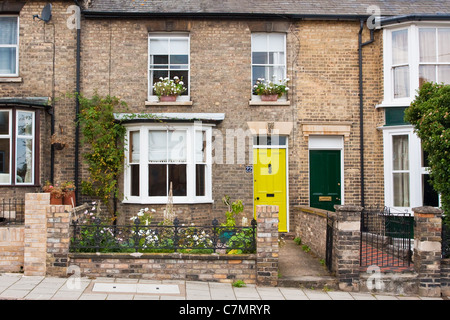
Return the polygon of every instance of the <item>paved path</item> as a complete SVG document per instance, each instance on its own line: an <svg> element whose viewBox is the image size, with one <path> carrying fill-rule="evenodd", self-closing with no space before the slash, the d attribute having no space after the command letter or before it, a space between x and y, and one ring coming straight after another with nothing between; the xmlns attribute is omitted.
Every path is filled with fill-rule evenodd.
<svg viewBox="0 0 450 320"><path fill-rule="evenodd" d="M384 294L357 293L276 287L261 287L253 285L237 288L229 284L189 281L159 281L128 279L99 278L95 279L81 278L65 278L30 276L25 276L21 274L5 273L0 275L0 299L9 300L17 299L22 300L250 300L254 301L259 300L445 300L441 298L430 298L415 296L396 296Z"/></svg>

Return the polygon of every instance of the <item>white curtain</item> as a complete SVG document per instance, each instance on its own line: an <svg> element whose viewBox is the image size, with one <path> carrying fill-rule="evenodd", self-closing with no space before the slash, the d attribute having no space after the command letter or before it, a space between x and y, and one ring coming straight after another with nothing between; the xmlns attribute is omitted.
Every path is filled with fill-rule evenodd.
<svg viewBox="0 0 450 320"><path fill-rule="evenodd" d="M406 29L392 32L392 63L394 66L393 70L394 86L394 98L398 98L407 97L410 95L409 74L408 57L408 30Z"/></svg>
<svg viewBox="0 0 450 320"><path fill-rule="evenodd" d="M140 132L138 131L133 131L131 132L130 133L130 163L139 163L140 161Z"/></svg>
<svg viewBox="0 0 450 320"><path fill-rule="evenodd" d="M408 29L403 29L405 30L401 30L392 32L392 62L394 65L403 64L407 64L408 62Z"/></svg>
<svg viewBox="0 0 450 320"><path fill-rule="evenodd" d="M148 152L149 162L167 162L167 131L161 131L149 130L148 146Z"/></svg>
<svg viewBox="0 0 450 320"><path fill-rule="evenodd" d="M438 31L438 44L439 57L438 55L439 62L450 62L450 28L439 28Z"/></svg>
<svg viewBox="0 0 450 320"><path fill-rule="evenodd" d="M410 195L409 191L410 187L409 172L409 148L408 135L397 135L393 137L393 176L394 206L403 207L409 207L410 199Z"/></svg>
<svg viewBox="0 0 450 320"><path fill-rule="evenodd" d="M419 48L420 62L437 62L436 55L436 28L419 28Z"/></svg>
<svg viewBox="0 0 450 320"><path fill-rule="evenodd" d="M168 134L168 162L187 162L187 135L186 131L169 131Z"/></svg>

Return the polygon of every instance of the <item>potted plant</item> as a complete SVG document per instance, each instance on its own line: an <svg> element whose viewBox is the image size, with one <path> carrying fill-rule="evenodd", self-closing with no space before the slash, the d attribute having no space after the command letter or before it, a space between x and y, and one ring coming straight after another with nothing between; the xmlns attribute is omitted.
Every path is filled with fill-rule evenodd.
<svg viewBox="0 0 450 320"><path fill-rule="evenodd" d="M66 145L65 141L58 135L55 132L51 137L51 144L54 146L56 150L63 150Z"/></svg>
<svg viewBox="0 0 450 320"><path fill-rule="evenodd" d="M289 87L286 86L289 80L288 78L277 81L279 82L266 80L263 78L258 78L253 90L254 94L261 96L261 101L275 101L289 90Z"/></svg>
<svg viewBox="0 0 450 320"><path fill-rule="evenodd" d="M50 193L50 204L53 205L62 205L63 203L63 198L64 194L62 188L56 185L54 186L48 181L47 180L45 184L43 187L43 191L46 192Z"/></svg>
<svg viewBox="0 0 450 320"><path fill-rule="evenodd" d="M66 205L70 205L75 206L75 185L73 182L69 181L62 183L63 197L63 204Z"/></svg>
<svg viewBox="0 0 450 320"><path fill-rule="evenodd" d="M160 77L158 82L153 85L154 92L159 98L161 102L171 102L176 101L177 96L181 94L187 90L183 85L182 77L180 78L176 76L172 79L168 78L169 77L164 78Z"/></svg>

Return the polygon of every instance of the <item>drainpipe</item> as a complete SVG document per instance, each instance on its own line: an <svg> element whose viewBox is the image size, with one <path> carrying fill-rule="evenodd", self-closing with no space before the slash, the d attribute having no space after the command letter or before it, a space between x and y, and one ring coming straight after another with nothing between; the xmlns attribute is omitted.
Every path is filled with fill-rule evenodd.
<svg viewBox="0 0 450 320"><path fill-rule="evenodd" d="M81 58L80 54L81 48L81 22L80 20L76 30L77 34L76 45L76 78L75 101L75 137L74 165L74 171L75 195L75 202L77 205L79 198L79 144L80 139L79 134L79 129L78 120L80 105L79 106L80 83L80 74ZM75 0L75 4L80 8L80 16L76 18L78 18L81 20L81 5Z"/></svg>
<svg viewBox="0 0 450 320"><path fill-rule="evenodd" d="M365 208L365 198L364 191L365 187L364 172L365 172L364 167L364 119L363 106L364 108L363 99L363 58L362 51L363 47L370 44L374 42L374 28L370 29L370 40L362 43L362 33L364 26L364 21L362 18L360 21L360 28L358 36L358 42L359 64L359 96L360 100L359 103L359 109L360 134L360 162L361 172L360 176L361 196L361 207Z"/></svg>

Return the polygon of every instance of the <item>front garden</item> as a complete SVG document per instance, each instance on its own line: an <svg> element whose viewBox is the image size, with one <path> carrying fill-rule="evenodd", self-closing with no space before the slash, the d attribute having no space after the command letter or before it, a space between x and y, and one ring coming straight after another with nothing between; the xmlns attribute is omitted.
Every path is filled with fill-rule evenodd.
<svg viewBox="0 0 450 320"><path fill-rule="evenodd" d="M229 218L226 223L219 224L217 219L212 220L209 225L182 224L176 216L173 220L166 219L157 224L152 223L152 211L147 208L140 210L136 216L130 218L130 224L117 225L101 218L97 213L97 208L94 202L91 209L87 210L77 219L71 222L71 240L70 251L80 253L92 253L96 252L105 253L130 253L134 252L147 253L170 253L174 252L185 253L205 254L214 253L233 254L254 253L256 249L256 220L251 221L250 226L236 226L233 212L227 211Z"/></svg>

